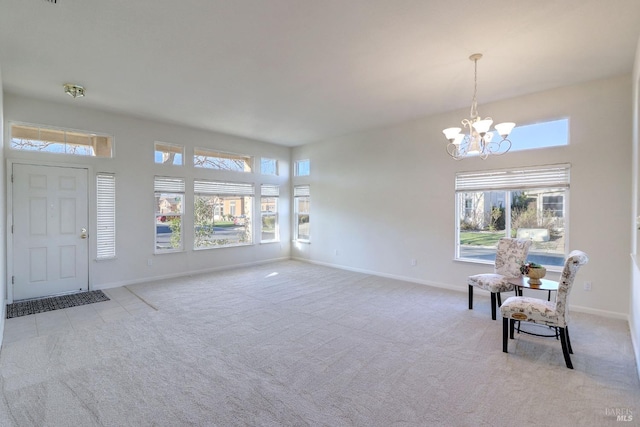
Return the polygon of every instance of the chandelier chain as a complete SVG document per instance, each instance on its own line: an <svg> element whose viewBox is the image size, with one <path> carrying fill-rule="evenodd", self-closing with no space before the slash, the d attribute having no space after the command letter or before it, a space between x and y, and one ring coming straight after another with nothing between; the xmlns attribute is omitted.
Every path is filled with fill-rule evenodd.
<svg viewBox="0 0 640 427"><path fill-rule="evenodd" d="M473 121L478 115L477 108L477 63L478 59L474 59L474 89L471 107L470 112L470 117Z"/></svg>

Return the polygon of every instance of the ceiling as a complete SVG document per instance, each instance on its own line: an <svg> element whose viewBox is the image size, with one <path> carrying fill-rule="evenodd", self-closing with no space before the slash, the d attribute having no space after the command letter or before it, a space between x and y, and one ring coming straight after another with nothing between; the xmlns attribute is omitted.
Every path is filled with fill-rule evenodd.
<svg viewBox="0 0 640 427"><path fill-rule="evenodd" d="M640 32L640 0L482 0L227 0L56 0L1 0L0 5L0 68L5 92L70 103L252 138L284 145L295 146L469 106L473 90L473 63L467 58L476 51L485 55L478 65L478 104L487 102L631 72ZM75 100L64 94L62 84L69 82L85 86L87 97Z"/></svg>

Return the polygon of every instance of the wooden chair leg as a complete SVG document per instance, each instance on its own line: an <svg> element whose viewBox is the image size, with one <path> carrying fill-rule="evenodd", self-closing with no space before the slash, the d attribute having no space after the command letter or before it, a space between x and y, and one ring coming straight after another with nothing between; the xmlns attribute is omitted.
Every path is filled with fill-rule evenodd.
<svg viewBox="0 0 640 427"><path fill-rule="evenodd" d="M501 295L502 294L498 292L497 294L497 298L498 306L499 308L502 304Z"/></svg>
<svg viewBox="0 0 640 427"><path fill-rule="evenodd" d="M508 353L508 339L509 319L505 317L503 317L503 352Z"/></svg>
<svg viewBox="0 0 640 427"><path fill-rule="evenodd" d="M468 285L468 290L469 294L468 296L469 304L469 308L470 310L473 309L473 287L472 285Z"/></svg>
<svg viewBox="0 0 640 427"><path fill-rule="evenodd" d="M573 366L570 357L570 353L569 353L567 341L568 341L566 330L565 328L559 328L560 330L560 338L564 357L567 368L572 369L573 369Z"/></svg>
<svg viewBox="0 0 640 427"><path fill-rule="evenodd" d="M491 295L491 306L492 320L496 320L496 294L492 292Z"/></svg>
<svg viewBox="0 0 640 427"><path fill-rule="evenodd" d="M565 332L567 340L568 349L570 354L574 354L573 353L571 345L570 337L569 333L568 326L565 326Z"/></svg>
<svg viewBox="0 0 640 427"><path fill-rule="evenodd" d="M510 321L510 338L513 339L514 339L514 335L515 323L516 321L513 319L509 319Z"/></svg>

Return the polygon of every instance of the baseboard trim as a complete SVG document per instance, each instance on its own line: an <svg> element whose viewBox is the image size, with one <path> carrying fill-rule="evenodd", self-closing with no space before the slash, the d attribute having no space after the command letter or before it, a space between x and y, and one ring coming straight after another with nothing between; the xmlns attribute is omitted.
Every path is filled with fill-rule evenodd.
<svg viewBox="0 0 640 427"><path fill-rule="evenodd" d="M93 286L91 290L102 290L125 286L127 286L157 281L191 276L239 268L243 268L283 261L292 259L288 257L280 257L271 259L258 261L247 263L241 263L190 271L180 273L147 277L141 279L127 280L102 284Z"/></svg>
<svg viewBox="0 0 640 427"><path fill-rule="evenodd" d="M466 293L468 292L468 288L466 284L463 286L417 279L399 275L390 274L364 269L351 267L318 261L310 260L302 258L292 257L295 260L344 270L356 272L394 279L419 284ZM596 309L580 306L570 305L569 308L573 311L596 315L603 317L629 321L628 315L624 313L615 312L604 310ZM473 290L480 294L484 293L489 296L489 292L479 289Z"/></svg>

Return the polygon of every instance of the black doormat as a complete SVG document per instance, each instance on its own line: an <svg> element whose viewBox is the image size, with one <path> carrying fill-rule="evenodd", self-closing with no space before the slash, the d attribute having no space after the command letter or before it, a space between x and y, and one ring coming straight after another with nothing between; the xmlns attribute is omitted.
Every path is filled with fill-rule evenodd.
<svg viewBox="0 0 640 427"><path fill-rule="evenodd" d="M97 290L74 294L59 296L27 301L18 302L7 305L7 311L6 318L8 319L33 314L46 312L61 309L110 300L101 290Z"/></svg>

